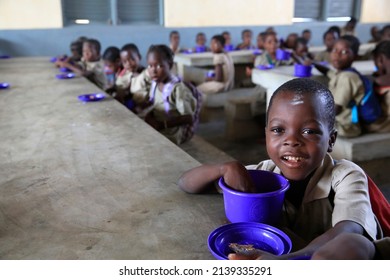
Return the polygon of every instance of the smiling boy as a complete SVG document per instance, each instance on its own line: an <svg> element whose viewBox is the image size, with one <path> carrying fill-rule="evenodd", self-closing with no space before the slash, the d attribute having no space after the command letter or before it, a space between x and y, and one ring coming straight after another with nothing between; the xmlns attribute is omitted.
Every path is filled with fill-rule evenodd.
<svg viewBox="0 0 390 280"><path fill-rule="evenodd" d="M262 258L288 259L300 256L311 256L314 251L343 232L350 232L363 235L372 240L381 237L369 202L367 179L363 170L352 162L346 160L334 161L330 155L337 136L337 132L334 127L335 121L335 109L333 97L329 90L319 83L309 79L294 79L284 84L276 90L271 99L267 113L266 130L266 146L270 160L263 161L258 164L245 167L237 162L229 162L224 164L199 166L184 173L179 180L179 187L189 193L199 193L215 188L214 181L223 176L225 182L234 189L245 192L250 192L254 189L250 178L246 169L257 169L270 171L284 175L290 182L290 187L286 194L283 223L279 226L293 232L288 234L303 242L304 246L295 246L293 253L287 255L275 256L265 252L255 257ZM330 201L329 197L333 191L334 196L333 205ZM231 259L243 258L242 256L232 255Z"/></svg>

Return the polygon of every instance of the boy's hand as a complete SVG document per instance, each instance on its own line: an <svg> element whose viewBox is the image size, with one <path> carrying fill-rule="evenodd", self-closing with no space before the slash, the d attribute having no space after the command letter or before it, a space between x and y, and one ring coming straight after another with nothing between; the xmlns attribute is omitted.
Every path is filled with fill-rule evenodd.
<svg viewBox="0 0 390 280"><path fill-rule="evenodd" d="M234 162L229 162L222 165L221 172L225 182L227 185L236 190L243 192L248 192L255 193L255 187L251 177L245 167L239 162L233 161Z"/></svg>

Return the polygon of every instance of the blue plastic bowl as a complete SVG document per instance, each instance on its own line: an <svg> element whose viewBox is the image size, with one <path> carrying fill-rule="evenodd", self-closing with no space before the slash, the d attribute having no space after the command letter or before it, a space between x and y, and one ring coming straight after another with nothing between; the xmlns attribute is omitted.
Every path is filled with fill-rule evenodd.
<svg viewBox="0 0 390 280"><path fill-rule="evenodd" d="M1 89L5 89L9 88L10 84L5 82L0 82L0 91Z"/></svg>
<svg viewBox="0 0 390 280"><path fill-rule="evenodd" d="M268 65L260 65L256 66L256 68L262 70L267 70L275 68L273 67L275 66L270 64Z"/></svg>
<svg viewBox="0 0 390 280"><path fill-rule="evenodd" d="M277 49L276 54L276 59L279 60L289 60L291 56L291 53L285 50L281 49Z"/></svg>
<svg viewBox="0 0 390 280"><path fill-rule="evenodd" d="M75 74L73 73L64 73L60 74L57 74L56 77L58 79L71 79L75 77Z"/></svg>
<svg viewBox="0 0 390 280"><path fill-rule="evenodd" d="M230 51L234 51L235 49L233 45L231 43L230 45L226 45L224 46L224 50L229 52Z"/></svg>
<svg viewBox="0 0 390 280"><path fill-rule="evenodd" d="M195 52L198 53L206 52L206 50L207 50L205 46L196 46L195 48Z"/></svg>
<svg viewBox="0 0 390 280"><path fill-rule="evenodd" d="M219 185L223 191L225 214L228 220L233 223L238 222L256 222L275 225L279 222L282 214L284 200L286 191L289 187L289 183L287 179L281 175L269 171L257 170L248 170L249 173L256 187L256 193L246 193L235 190L226 185L222 176L219 181Z"/></svg>
<svg viewBox="0 0 390 280"><path fill-rule="evenodd" d="M222 260L228 259L228 255L233 252L229 247L229 243L236 243L242 245L253 245L254 248L258 249L277 255L287 254L291 251L292 245L291 239L282 231L276 228L266 224L249 222L243 222L239 223L235 223L224 225L211 232L208 238L208 247L213 256L217 259Z"/></svg>
<svg viewBox="0 0 390 280"><path fill-rule="evenodd" d="M311 75L312 66L310 64L309 66L300 64L295 64L294 67L294 75L297 77L310 77Z"/></svg>
<svg viewBox="0 0 390 280"><path fill-rule="evenodd" d="M59 68L60 72L67 73L72 72L72 70L68 68L64 67L60 67L62 68Z"/></svg>

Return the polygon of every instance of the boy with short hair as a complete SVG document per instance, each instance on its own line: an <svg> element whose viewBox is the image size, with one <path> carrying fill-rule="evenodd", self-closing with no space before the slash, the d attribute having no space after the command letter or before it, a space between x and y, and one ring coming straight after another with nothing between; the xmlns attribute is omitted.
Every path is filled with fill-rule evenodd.
<svg viewBox="0 0 390 280"><path fill-rule="evenodd" d="M289 254L277 256L265 252L251 257L257 258L290 259L304 256L309 257L319 248L340 234L346 232L356 233L365 236L371 240L383 237L379 226L376 222L369 199L367 178L363 170L352 162L346 160L334 161L330 155L337 137L337 132L334 127L335 119L335 109L334 102L331 92L324 86L318 82L308 79L294 79L284 84L277 89L271 98L266 117L266 142L267 150L270 160L263 161L258 164L245 167L237 162L231 162L214 165L203 165L192 169L184 173L179 180L179 187L188 193L199 193L214 189L216 180L223 177L226 184L232 188L244 192L254 192L252 180L246 169L254 169L265 170L281 174L290 181L290 187L286 193L282 224L280 226L294 241L294 251ZM229 259L239 259L249 257L232 254ZM329 198L331 191L334 195L333 206Z"/></svg>

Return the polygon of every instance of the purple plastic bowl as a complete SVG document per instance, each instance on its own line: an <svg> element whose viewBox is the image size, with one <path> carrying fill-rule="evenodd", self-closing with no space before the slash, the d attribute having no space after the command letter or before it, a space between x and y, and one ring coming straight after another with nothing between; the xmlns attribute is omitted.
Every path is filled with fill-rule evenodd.
<svg viewBox="0 0 390 280"><path fill-rule="evenodd" d="M289 60L291 56L291 53L282 49L277 49L276 54L276 59L279 60Z"/></svg>
<svg viewBox="0 0 390 280"><path fill-rule="evenodd" d="M6 55L0 55L0 59L10 59L11 57L12 56Z"/></svg>
<svg viewBox="0 0 390 280"><path fill-rule="evenodd" d="M206 52L206 50L207 50L205 46L196 46L195 48L195 52L198 53Z"/></svg>
<svg viewBox="0 0 390 280"><path fill-rule="evenodd" d="M255 49L253 52L254 55L261 55L262 54L262 50L258 49Z"/></svg>
<svg viewBox="0 0 390 280"><path fill-rule="evenodd" d="M247 193L234 190L225 184L223 177L220 178L219 185L223 191L225 214L228 220L233 223L238 222L256 222L274 225L278 223L281 217L285 194L285 193L289 187L289 183L287 179L281 175L272 172L260 170L248 170L249 173L255 185L257 192L255 193Z"/></svg>
<svg viewBox="0 0 390 280"><path fill-rule="evenodd" d="M310 64L309 66L300 64L295 64L294 67L294 75L297 77L310 77L311 75L312 66Z"/></svg>
<svg viewBox="0 0 390 280"><path fill-rule="evenodd" d="M235 50L234 46L230 44L231 45L225 45L224 48L225 51L234 51Z"/></svg>
<svg viewBox="0 0 390 280"><path fill-rule="evenodd" d="M211 70L209 70L208 72L207 70L206 77L212 78L215 77L215 71Z"/></svg>
<svg viewBox="0 0 390 280"><path fill-rule="evenodd" d="M75 74L73 73L64 73L60 74L57 74L56 77L58 79L71 79L75 77Z"/></svg>
<svg viewBox="0 0 390 280"><path fill-rule="evenodd" d="M241 222L239 223L235 223L224 225L211 232L208 238L208 247L213 256L217 259L222 260L228 259L228 255L233 252L229 247L229 243L236 243L242 245L253 245L254 248L269 252L275 255L280 255L289 253L291 251L292 245L291 239L282 231L272 226L260 223L246 222Z"/></svg>
<svg viewBox="0 0 390 280"><path fill-rule="evenodd" d="M9 88L10 84L5 82L0 82L0 91L1 89L5 89Z"/></svg>
<svg viewBox="0 0 390 280"><path fill-rule="evenodd" d="M55 63L56 62L58 58L56 57L52 57L50 60L50 62Z"/></svg>
<svg viewBox="0 0 390 280"><path fill-rule="evenodd" d="M99 101L105 98L105 95L102 93L93 93L91 94L87 94L78 96L78 99L81 101L86 102L90 102Z"/></svg>
<svg viewBox="0 0 390 280"><path fill-rule="evenodd" d="M256 66L256 68L262 70L267 70L275 68L273 67L275 66L270 64L268 65L260 65Z"/></svg>
<svg viewBox="0 0 390 280"><path fill-rule="evenodd" d="M60 72L65 73L73 72L72 71L72 70L66 67L63 67L59 68Z"/></svg>

